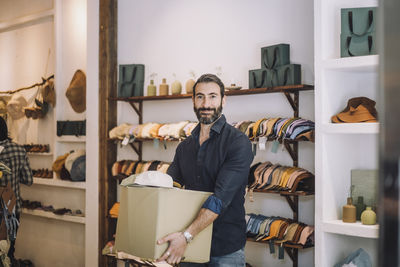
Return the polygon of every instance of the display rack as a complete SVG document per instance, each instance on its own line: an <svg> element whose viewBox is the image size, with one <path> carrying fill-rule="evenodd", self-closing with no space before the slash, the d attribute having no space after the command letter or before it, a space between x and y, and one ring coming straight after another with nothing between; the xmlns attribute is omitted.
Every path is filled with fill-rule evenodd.
<svg viewBox="0 0 400 267"><path fill-rule="evenodd" d="M259 94L280 93L284 94L289 104L293 110L293 117L299 117L299 92L313 90L315 86L309 85L292 85L290 86L285 86L266 88L246 89L226 91L225 95L229 97L245 95ZM182 94L180 95L156 96L144 96L123 98L117 97L109 97L108 100L115 102L120 101L129 103L138 116L139 125L143 123L143 102L148 101L168 101L180 99L190 99L193 94ZM278 194L284 197L288 203L293 213L293 220L298 222L299 210L299 196L313 195L313 192L288 192L268 190L253 190L256 192ZM293 166L298 166L298 141L286 140L283 143L293 161ZM301 246L288 244L284 246L286 251L293 262L294 267L298 267L298 249L303 249L311 246ZM129 144L137 155L139 160L142 160L143 146L143 142L152 141L152 139L135 139L135 142ZM111 225L115 225L115 220L107 216L102 217L104 218L100 218L109 230ZM107 138L107 144L115 149L115 141ZM107 209L103 211L106 215L111 206L103 208ZM114 162L107 162L107 166L111 166ZM117 193L109 191L110 195L114 195ZM109 173L108 181L111 181L111 177ZM106 238L112 239L112 234ZM171 141L180 141L178 140L168 140ZM249 241L253 241L252 239L248 239Z"/></svg>
<svg viewBox="0 0 400 267"><path fill-rule="evenodd" d="M344 259L348 254L361 247L371 256L372 266L377 266L377 242L379 229L378 225L368 226L358 223L343 223L342 218L342 207L350 193L351 177L351 169L377 169L377 154L379 127L379 123L331 123L331 117L344 109L347 104L347 100L353 97L363 96L376 100L377 90L378 69L379 55L340 58L340 42L341 20L340 16L341 8L352 8L378 6L378 0L344 0L332 1L314 0L315 23L315 124L316 128L315 151L315 241L317 245L315 249L315 266L332 266Z"/></svg>

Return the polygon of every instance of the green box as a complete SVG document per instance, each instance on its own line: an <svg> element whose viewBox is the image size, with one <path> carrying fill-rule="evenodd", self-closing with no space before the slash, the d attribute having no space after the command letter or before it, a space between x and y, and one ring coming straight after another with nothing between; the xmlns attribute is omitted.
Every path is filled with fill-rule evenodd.
<svg viewBox="0 0 400 267"><path fill-rule="evenodd" d="M368 55L372 55L377 54L376 43L376 36L375 32L373 32L363 36L353 36L345 34L341 34L341 57L361 56Z"/></svg>
<svg viewBox="0 0 400 267"><path fill-rule="evenodd" d="M126 97L139 96L143 96L144 84L144 76L145 70L143 64L129 64L125 65L119 65L119 69L118 92L118 97Z"/></svg>
<svg viewBox="0 0 400 267"><path fill-rule="evenodd" d="M249 87L250 89L255 88L266 88L270 87L277 86L278 83L276 70L272 69L257 69L255 70L249 70Z"/></svg>
<svg viewBox="0 0 400 267"><path fill-rule="evenodd" d="M362 36L368 33L374 32L376 28L377 14L377 7L366 7L364 8L349 8L341 9L341 34L345 34L350 35L350 34L358 36ZM352 24L353 30L350 29Z"/></svg>
<svg viewBox="0 0 400 267"><path fill-rule="evenodd" d="M261 48L261 68L274 69L281 66L285 65L290 64L290 46L289 44L285 44L281 43L283 44L279 44Z"/></svg>
<svg viewBox="0 0 400 267"><path fill-rule="evenodd" d="M278 86L290 85L294 85L301 84L301 65L297 64L291 64L283 66L282 66L276 69L277 76Z"/></svg>

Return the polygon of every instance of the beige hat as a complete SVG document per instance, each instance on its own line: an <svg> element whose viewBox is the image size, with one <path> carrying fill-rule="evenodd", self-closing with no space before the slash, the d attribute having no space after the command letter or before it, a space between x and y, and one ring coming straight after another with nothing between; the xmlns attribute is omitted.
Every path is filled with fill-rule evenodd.
<svg viewBox="0 0 400 267"><path fill-rule="evenodd" d="M83 71L81 70L77 70L74 75L71 81L69 86L66 91L66 96L70 102L71 106L75 112L80 113L84 112L86 109L86 77Z"/></svg>
<svg viewBox="0 0 400 267"><path fill-rule="evenodd" d="M24 109L28 104L26 100L22 95L18 93L14 93L11 99L8 103L7 106L7 110L10 115L12 119L16 120L20 119L25 116Z"/></svg>
<svg viewBox="0 0 400 267"><path fill-rule="evenodd" d="M0 96L0 114L6 114L7 112L7 104L11 97L12 96Z"/></svg>
<svg viewBox="0 0 400 267"><path fill-rule="evenodd" d="M112 139L120 139L120 140L124 139L125 136L129 135L129 131L132 127L133 126L132 124L124 123L115 127L111 130L109 132L109 137Z"/></svg>
<svg viewBox="0 0 400 267"><path fill-rule="evenodd" d="M86 154L86 151L82 149L78 149L80 150L77 150L68 155L68 156L65 160L65 164L64 164L66 169L71 173L72 166L74 161L79 157Z"/></svg>

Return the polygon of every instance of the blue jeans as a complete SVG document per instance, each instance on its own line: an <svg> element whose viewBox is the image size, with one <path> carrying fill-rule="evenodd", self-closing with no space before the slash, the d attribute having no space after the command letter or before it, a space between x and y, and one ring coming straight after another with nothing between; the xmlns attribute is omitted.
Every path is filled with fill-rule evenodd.
<svg viewBox="0 0 400 267"><path fill-rule="evenodd" d="M244 249L241 249L237 251L230 254L225 255L216 257L211 257L209 262L207 263L188 263L184 262L180 263L179 267L244 267L245 265L245 258Z"/></svg>

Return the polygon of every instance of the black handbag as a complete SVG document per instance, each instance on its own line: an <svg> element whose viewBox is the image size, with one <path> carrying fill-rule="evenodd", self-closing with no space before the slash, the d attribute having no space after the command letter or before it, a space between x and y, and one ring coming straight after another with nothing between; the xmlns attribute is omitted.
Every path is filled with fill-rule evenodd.
<svg viewBox="0 0 400 267"><path fill-rule="evenodd" d="M86 120L80 121L72 121L66 120L68 121L57 121L57 136L67 135L84 136L86 135Z"/></svg>

